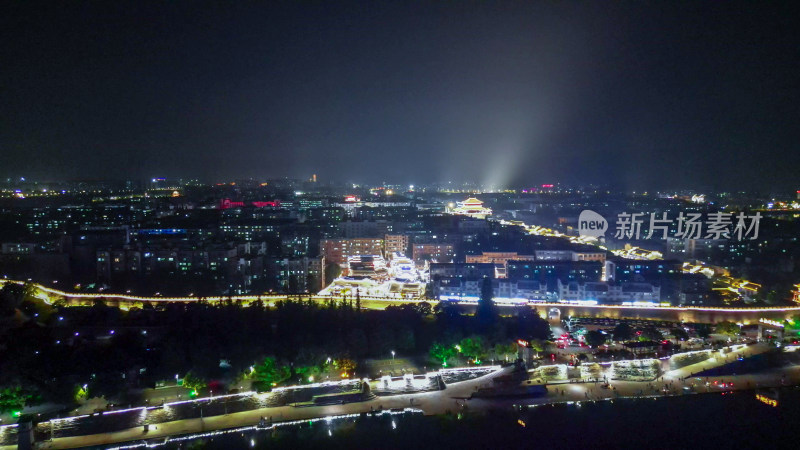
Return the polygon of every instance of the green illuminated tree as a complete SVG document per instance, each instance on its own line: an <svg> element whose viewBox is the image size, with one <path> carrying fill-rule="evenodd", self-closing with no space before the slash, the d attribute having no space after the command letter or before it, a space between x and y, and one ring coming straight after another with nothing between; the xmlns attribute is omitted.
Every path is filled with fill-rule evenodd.
<svg viewBox="0 0 800 450"><path fill-rule="evenodd" d="M27 405L31 405L34 401L36 396L24 390L19 386L11 387L0 389L0 414L17 412L22 410Z"/></svg>
<svg viewBox="0 0 800 450"><path fill-rule="evenodd" d="M201 377L197 376L191 372L188 372L183 379L183 386L191 390L199 392L207 387L207 381Z"/></svg>
<svg viewBox="0 0 800 450"><path fill-rule="evenodd" d="M79 403L83 403L87 400L89 395L88 388L85 384L84 386L77 386L75 389L74 400Z"/></svg>
<svg viewBox="0 0 800 450"><path fill-rule="evenodd" d="M649 326L642 329L639 336L639 340L648 341L655 341L662 340L663 336L660 331L655 328L651 326Z"/></svg>
<svg viewBox="0 0 800 450"><path fill-rule="evenodd" d="M721 334L732 336L739 334L740 330L739 326L732 322L726 321L716 323L715 330L716 333Z"/></svg>
<svg viewBox="0 0 800 450"><path fill-rule="evenodd" d="M291 374L289 367L285 366L279 366L274 357L266 357L261 364L256 365L253 376L254 384L259 390L269 390L275 385L289 378Z"/></svg>
<svg viewBox="0 0 800 450"><path fill-rule="evenodd" d="M474 336L472 337L464 338L459 343L460 352L467 357L478 361L488 353L488 348L486 342L482 336Z"/></svg>
<svg viewBox="0 0 800 450"><path fill-rule="evenodd" d="M546 344L544 340L539 339L535 339L528 342L531 348L538 352L543 352L545 348Z"/></svg>
<svg viewBox="0 0 800 450"><path fill-rule="evenodd" d="M295 375L299 377L301 383L304 382L314 382L319 380L322 373L322 371L320 367L316 365L303 365L297 366L297 364L294 368ZM274 383L278 383L278 381L273 381Z"/></svg>
<svg viewBox="0 0 800 450"><path fill-rule="evenodd" d="M447 365L448 360L455 356L456 351L452 346L446 345L436 342L431 346L430 353L431 357L438 361L441 361L443 365Z"/></svg>

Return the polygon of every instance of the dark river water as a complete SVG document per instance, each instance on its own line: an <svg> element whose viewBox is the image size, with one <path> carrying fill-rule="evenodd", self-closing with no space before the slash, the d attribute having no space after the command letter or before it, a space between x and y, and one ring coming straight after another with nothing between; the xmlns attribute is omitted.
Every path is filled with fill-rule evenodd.
<svg viewBox="0 0 800 450"><path fill-rule="evenodd" d="M265 430L240 430L168 442L155 448L175 449L182 448L226 449L247 448L280 449L315 448L323 449L448 448L544 448L585 449L626 448L679 450L684 448L733 449L777 449L794 447L800 434L800 388L784 388L774 390L705 394L653 399L618 399L611 401L506 408L484 414L465 413L431 417L412 412L377 415L366 414L356 417L330 421L307 422ZM774 399L776 406L767 404ZM148 443L162 444L163 440Z"/></svg>

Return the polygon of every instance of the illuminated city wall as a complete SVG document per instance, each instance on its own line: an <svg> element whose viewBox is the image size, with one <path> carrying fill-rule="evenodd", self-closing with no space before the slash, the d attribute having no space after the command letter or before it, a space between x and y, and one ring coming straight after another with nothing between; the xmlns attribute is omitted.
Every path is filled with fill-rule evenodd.
<svg viewBox="0 0 800 450"><path fill-rule="evenodd" d="M714 323L725 321L746 324L756 324L762 318L781 321L800 315L800 306L784 307L742 308L690 307L641 307L605 305L571 305L560 303L537 303L530 305L543 317L548 317L549 311L558 309L561 318L571 317L657 320ZM211 303L231 301L247 305L258 300L271 305L279 301L290 299L298 299L319 301L340 300L345 298L337 296L332 297L300 295L243 295L202 297L143 297L119 294L81 293L69 293L39 285L35 285L38 289L38 297L51 304L60 300L68 306L91 306L99 299L109 306L125 309L140 308L148 303L154 305L172 302L197 302L202 300ZM383 309L387 306L419 302L427 302L434 306L438 301L431 299L410 300L379 297L361 296L362 307L374 309ZM498 304L501 314L509 314L520 305L510 305ZM473 312L477 303L461 303L462 308L468 312ZM22 284L22 281L0 280L0 285L7 282Z"/></svg>

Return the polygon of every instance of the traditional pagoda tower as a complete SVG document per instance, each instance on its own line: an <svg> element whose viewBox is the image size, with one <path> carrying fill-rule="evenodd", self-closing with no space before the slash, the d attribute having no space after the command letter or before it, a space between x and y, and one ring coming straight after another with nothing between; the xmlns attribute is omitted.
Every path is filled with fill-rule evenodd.
<svg viewBox="0 0 800 450"><path fill-rule="evenodd" d="M492 210L483 206L483 202L476 198L472 197L458 203L456 207L450 208L450 213L455 214L464 215L476 218L483 219L492 214Z"/></svg>

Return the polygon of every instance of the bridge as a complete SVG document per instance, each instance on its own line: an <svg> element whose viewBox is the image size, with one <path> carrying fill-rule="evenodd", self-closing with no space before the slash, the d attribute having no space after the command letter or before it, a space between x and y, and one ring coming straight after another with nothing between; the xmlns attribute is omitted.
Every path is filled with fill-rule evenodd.
<svg viewBox="0 0 800 450"><path fill-rule="evenodd" d="M800 305L781 307L757 307L749 308L639 305L601 305L579 304L564 302L531 302L527 303L497 303L501 313L511 313L513 309L522 306L531 306L544 318L557 319L568 317L657 320L684 322L717 323L723 321L745 324L756 324L762 319L781 321L800 315ZM239 302L245 305L260 301L269 306L274 306L277 302L289 300L313 301L323 303L330 301L339 302L344 300L355 302L355 297L308 295L242 295L201 297L191 296L185 297L137 296L124 294L102 293L72 293L33 283L36 289L35 296L49 304L60 302L67 306L92 306L95 302L100 301L109 306L127 310L133 308L142 308L145 304L158 305L172 302L187 303L203 302L212 303ZM360 296L361 308L374 309L385 309L387 306L426 302L434 306L439 302L434 299L405 299L390 297ZM458 305L468 312L473 312L478 302L459 302ZM25 284L21 281L0 279L0 286L6 283Z"/></svg>

